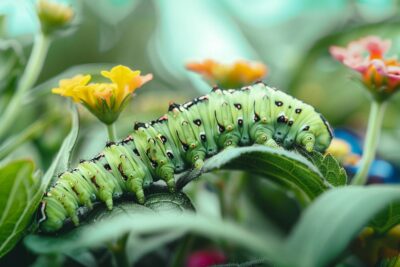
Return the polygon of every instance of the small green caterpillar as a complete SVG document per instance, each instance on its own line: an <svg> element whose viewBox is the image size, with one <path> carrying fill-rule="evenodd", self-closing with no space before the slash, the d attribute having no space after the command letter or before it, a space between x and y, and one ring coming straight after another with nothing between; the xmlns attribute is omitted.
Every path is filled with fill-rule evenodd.
<svg viewBox="0 0 400 267"><path fill-rule="evenodd" d="M133 193L139 203L143 203L145 199L144 189L157 180L165 181L170 191L175 191L174 174L193 167L200 169L205 159L215 154L220 150L238 146L248 146L254 144L259 144L275 147L282 146L288 150L296 146L304 147L308 151L316 150L322 152L328 147L332 138L332 131L326 120L310 106L282 92L258 82L252 86L245 87L239 90L222 90L215 87L210 94L197 98L182 105L171 103L167 114L149 123L136 123L132 134L118 143L108 143L103 152L91 160L82 162L74 169L61 174L55 183L48 190L41 203L39 225L41 231L54 232L62 228L66 221L71 220L75 225L79 225L78 210L83 207L90 210L94 202L99 200L105 203L108 209L112 209L114 199L126 193Z"/></svg>

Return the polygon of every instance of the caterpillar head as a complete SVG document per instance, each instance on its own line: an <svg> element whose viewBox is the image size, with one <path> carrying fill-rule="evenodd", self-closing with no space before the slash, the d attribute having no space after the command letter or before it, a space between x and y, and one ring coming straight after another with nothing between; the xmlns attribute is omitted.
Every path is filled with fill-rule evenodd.
<svg viewBox="0 0 400 267"><path fill-rule="evenodd" d="M322 152L326 150L329 146L333 137L333 131L330 125L325 118L321 115L320 114L321 122L322 122L320 127L323 129L319 135L317 135L315 147L315 149Z"/></svg>

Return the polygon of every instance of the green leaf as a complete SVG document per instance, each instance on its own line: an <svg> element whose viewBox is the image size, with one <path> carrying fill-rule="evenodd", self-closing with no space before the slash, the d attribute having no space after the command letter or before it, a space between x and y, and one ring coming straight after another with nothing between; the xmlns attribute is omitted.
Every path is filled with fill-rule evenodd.
<svg viewBox="0 0 400 267"><path fill-rule="evenodd" d="M329 183L335 186L342 186L347 184L347 174L345 170L331 154L323 155L320 153L315 151L310 153L304 153L303 155L307 158L318 168L321 173Z"/></svg>
<svg viewBox="0 0 400 267"><path fill-rule="evenodd" d="M250 147L242 147L225 150L207 160L200 172L193 171L182 175L178 182L178 187L181 188L194 179L198 177L201 173L208 172L219 169L242 170L260 175L280 184L286 185L295 191L299 190L309 198L313 199L328 189L332 187L323 177L319 170L314 166L303 156L296 152L282 149L275 149L263 146L252 146Z"/></svg>
<svg viewBox="0 0 400 267"><path fill-rule="evenodd" d="M36 210L38 202L40 198L39 190L40 184L39 180L33 176L34 166L33 162L29 160L17 160L19 161L14 161L0 168L0 258L13 248L25 232L31 221L32 217Z"/></svg>
<svg viewBox="0 0 400 267"><path fill-rule="evenodd" d="M51 180L57 172L65 171L68 167L72 151L78 135L79 123L77 110L73 106L72 113L72 128L70 133L64 141L56 158L49 169L44 176L41 181L34 178L32 174L34 169L32 162L26 160L16 161L0 169L0 247L0 257L9 251L18 241L26 231L39 204L45 190L48 186Z"/></svg>
<svg viewBox="0 0 400 267"><path fill-rule="evenodd" d="M136 235L130 235L127 241L126 246L126 251L130 251L127 254L129 264L132 266L145 255L156 250L161 247L162 247L166 244L170 243L182 237L186 232L185 230L174 230L168 232L162 233L158 233L153 236L143 238Z"/></svg>
<svg viewBox="0 0 400 267"><path fill-rule="evenodd" d="M400 223L400 203L392 203L392 204L382 211L371 221L370 226L374 228L374 229L378 234L382 234L387 232L388 231L393 227Z"/></svg>
<svg viewBox="0 0 400 267"><path fill-rule="evenodd" d="M15 80L21 73L23 68L23 64L25 60L23 52L22 47L19 43L14 40L0 40L0 63L1 61L0 70L0 92L8 88Z"/></svg>
<svg viewBox="0 0 400 267"><path fill-rule="evenodd" d="M170 209L170 205L163 205L156 208L157 212L148 207L137 204L130 201L107 212L99 212L97 216L89 218L90 223L83 225L68 232L57 236L49 236L31 235L26 237L24 241L27 247L34 252L39 253L54 253L72 251L78 249L90 247L96 247L109 241L117 239L129 232L132 235L137 236L145 234L164 233L170 233L176 231L191 231L210 238L220 238L234 242L261 255L270 255L274 253L279 242L276 238L253 233L231 222L224 221L217 219L195 214L192 212L180 209ZM167 194L162 199L159 194L158 196L148 198L148 203L160 202L184 203L180 201L176 201L176 195L167 202ZM183 193L178 193L179 198L183 198ZM167 207L161 211L159 207ZM157 198L156 202L153 198Z"/></svg>
<svg viewBox="0 0 400 267"><path fill-rule="evenodd" d="M79 117L78 112L76 106L71 103L71 107L70 110L72 118L72 124L70 132L64 141L56 157L42 179L42 187L43 193L47 188L52 180L57 174L65 171L69 168L71 160L72 153L76 143L78 135L79 129Z"/></svg>
<svg viewBox="0 0 400 267"><path fill-rule="evenodd" d="M144 205L144 206L149 208L155 211L166 212L164 211L173 212L182 212L188 210L194 211L194 208L191 202L185 194L181 193L174 194L164 193L156 193L148 196Z"/></svg>
<svg viewBox="0 0 400 267"><path fill-rule="evenodd" d="M396 186L383 186L370 186L366 187L350 186L332 189L321 196L304 212L300 220L296 225L289 237L281 254L281 260L285 260L282 266L301 267L308 267L327 266L335 260L348 246L353 239L372 218L375 215L392 202L400 199L400 187Z"/></svg>

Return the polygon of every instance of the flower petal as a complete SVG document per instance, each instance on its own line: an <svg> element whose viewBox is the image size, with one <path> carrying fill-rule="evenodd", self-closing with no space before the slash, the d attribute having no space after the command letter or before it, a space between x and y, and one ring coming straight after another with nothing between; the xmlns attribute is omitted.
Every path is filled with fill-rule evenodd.
<svg viewBox="0 0 400 267"><path fill-rule="evenodd" d="M72 98L74 102L79 102L80 100L79 94L76 94L75 88L79 86L84 86L90 81L91 77L90 75L77 75L70 79L64 79L60 80L58 88L54 88L52 89L52 93L62 95L60 96L70 97Z"/></svg>
<svg viewBox="0 0 400 267"><path fill-rule="evenodd" d="M108 78L114 83L121 89L121 90L126 88L124 87L130 87L132 86L132 82L134 78L140 75L140 71L133 71L129 68L125 66L119 65L114 67L109 71L102 71L101 73L104 77Z"/></svg>

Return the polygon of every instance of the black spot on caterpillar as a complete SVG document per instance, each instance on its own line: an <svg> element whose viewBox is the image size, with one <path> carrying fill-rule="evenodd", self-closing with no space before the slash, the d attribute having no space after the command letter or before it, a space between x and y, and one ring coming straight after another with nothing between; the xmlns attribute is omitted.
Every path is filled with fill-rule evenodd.
<svg viewBox="0 0 400 267"><path fill-rule="evenodd" d="M149 123L136 123L132 134L118 143L109 142L101 153L92 160L81 162L74 170L63 173L49 189L43 198L39 211L40 216L39 225L41 232L54 232L62 228L66 220L71 220L75 225L79 224L78 214L81 209L90 210L95 202L103 202L111 210L114 200L129 193L134 195L140 204L145 200L144 189L157 180L164 180L171 192L175 190L174 174L178 173L190 168L201 168L205 159L228 147L245 146L256 144L272 146L279 146L289 149L299 146L303 147L308 151L316 150L322 152L328 147L332 138L332 133L327 121L310 106L278 90L268 87L261 82L238 90L224 90L214 87L210 94L199 97L182 105L170 103L167 114Z"/></svg>

